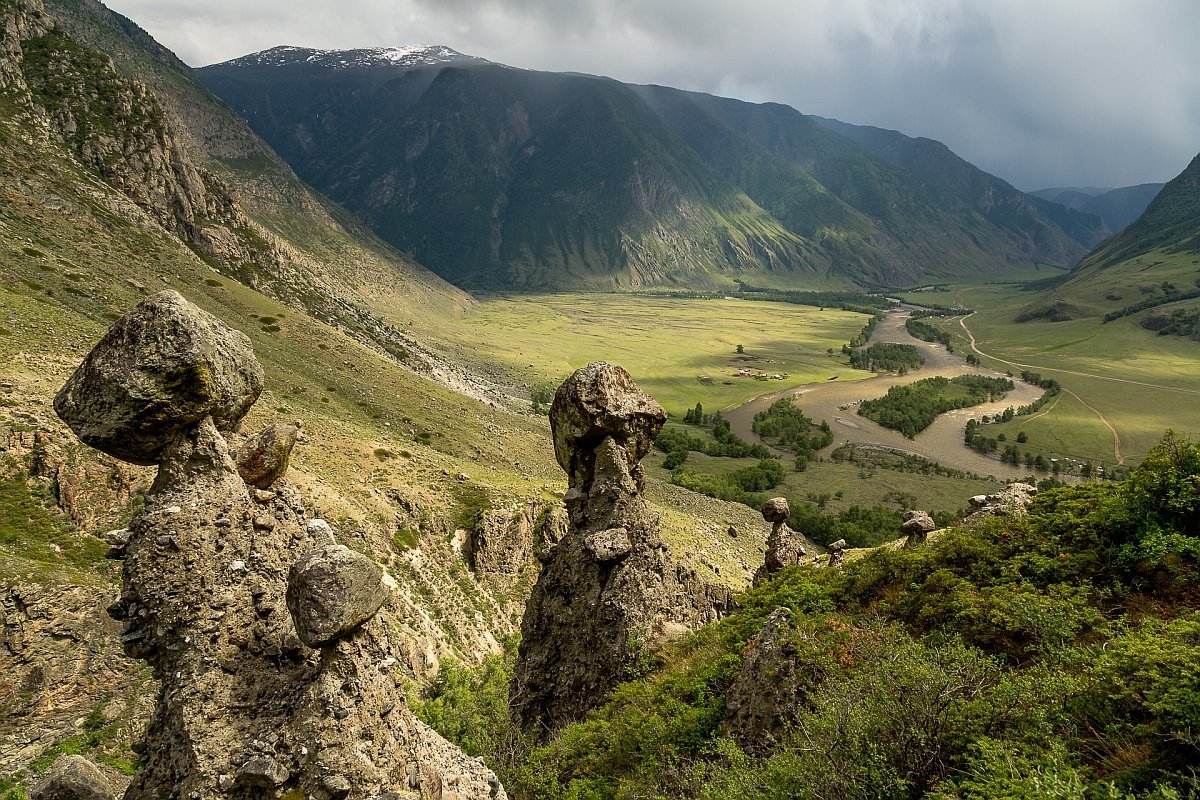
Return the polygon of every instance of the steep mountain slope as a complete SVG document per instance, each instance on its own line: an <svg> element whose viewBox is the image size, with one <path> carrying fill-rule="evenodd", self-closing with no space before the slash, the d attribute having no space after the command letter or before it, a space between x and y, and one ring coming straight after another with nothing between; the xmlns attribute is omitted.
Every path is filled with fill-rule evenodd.
<svg viewBox="0 0 1200 800"><path fill-rule="evenodd" d="M107 9L95 0L48 0L46 11L69 37L108 56L119 74L147 85L160 105L180 151L194 164L223 185L248 222L236 227L251 230L258 241L255 257L219 257L220 269L273 295L348 326L363 327L354 317L368 312L381 322L398 326L426 313L446 314L470 306L470 298L382 242L348 214L304 185L284 162L231 111L196 79L190 69L130 20Z"/></svg>
<svg viewBox="0 0 1200 800"><path fill-rule="evenodd" d="M1140 216L1165 185L1160 183L1148 183L1134 186L1106 189L1051 188L1029 192L1032 196L1051 201L1072 209L1099 216L1112 231L1119 231Z"/></svg>
<svg viewBox="0 0 1200 800"><path fill-rule="evenodd" d="M822 257L710 169L621 84L601 78L520 71L495 65L405 66L382 58L369 68L332 66L301 50L284 66L277 51L199 70L198 74L289 160L300 175L351 210L386 239L461 286L535 289L569 285L598 288L652 283L729 284L716 273L746 270L801 270L809 277L825 271Z"/></svg>
<svg viewBox="0 0 1200 800"><path fill-rule="evenodd" d="M893 163L783 106L750 104L657 87L630 87L592 76L532 72L473 62L404 65L365 51L336 52L279 48L199 70L196 74L243 116L305 178L350 209L387 240L459 285L516 288L666 284L693 286L732 285L733 279L780 285L899 285L928 277L984 273L1039 261L1069 264L1086 250L1059 226L1093 244L1100 221L1028 197L946 153L965 168L934 183L914 166Z"/></svg>
<svg viewBox="0 0 1200 800"><path fill-rule="evenodd" d="M858 135L867 130L808 117L784 105L751 103L654 86L638 88L640 95L713 166L743 187L748 194L792 228L809 236L824 235L820 242L838 255L842 267L880 283L903 284L926 278L992 272L1007 265L1037 261L1070 263L1084 251L1074 237L1082 227L1087 246L1095 242L1096 221L1030 198L958 158L940 143L910 139L894 132L879 131L891 146L881 148L875 138Z"/></svg>
<svg viewBox="0 0 1200 800"><path fill-rule="evenodd" d="M333 207L310 192L271 194L269 187L303 186L283 168L262 166L235 191L201 164L222 164L214 154L191 148L204 137L179 132L156 90L119 74L110 61L57 28L37 0L0 0L0 291L0 682L0 792L45 770L59 753L83 751L120 770L134 769L138 757L128 747L146 721L154 686L142 668L119 654L118 627L103 610L117 597L117 563L105 559L104 532L123 527L141 504L152 474L81 447L52 411L53 395L110 323L147 295L168 286L248 336L266 371L266 388L244 430L300 418L311 444L296 448L288 475L313 514L329 521L339 539L386 566L398 583L391 601L402 621L393 632L405 652L398 673L428 679L446 656L471 659L496 648L513 629L537 565L532 552L554 537L561 480L543 419L509 413L429 380L407 365L438 364L365 302L396 303L398 315L444 314L469 298L332 215ZM708 503L702 516L673 508L667 537L707 530L716 549L729 540L718 527L732 512ZM753 560L767 532L747 509L731 509L744 536L732 544ZM286 241L258 219L312 224L304 239ZM213 142L244 141L272 157L245 129L213 125ZM89 28L95 17L63 17L80 30L102 30L118 44L122 28ZM321 273L318 253L344 258ZM222 108L202 93L186 96ZM112 49L134 60L137 48ZM159 79L171 83L168 59Z"/></svg>
<svg viewBox="0 0 1200 800"><path fill-rule="evenodd" d="M1200 297L1200 156L1196 156L1180 175L1166 184L1138 219L1094 249L1060 284L1047 290L1043 296L1022 311L1022 318L1054 317L1051 313L1055 307L1069 309L1075 316L1104 315L1113 318L1138 314L1144 323L1151 317L1160 318L1176 310L1185 311L1200 304L1193 301ZM1167 326L1152 322L1145 327L1162 331Z"/></svg>
<svg viewBox="0 0 1200 800"><path fill-rule="evenodd" d="M930 139L908 137L898 132L869 126L857 126L826 118L810 117L817 123L861 144L878 157L913 173L939 208L946 211L970 209L984 217L1012 240L1046 253L1059 263L1071 263L1110 232L1101 221L1091 214L1063 210L1056 205L1019 191L1006 182L981 170L957 156L942 143Z"/></svg>

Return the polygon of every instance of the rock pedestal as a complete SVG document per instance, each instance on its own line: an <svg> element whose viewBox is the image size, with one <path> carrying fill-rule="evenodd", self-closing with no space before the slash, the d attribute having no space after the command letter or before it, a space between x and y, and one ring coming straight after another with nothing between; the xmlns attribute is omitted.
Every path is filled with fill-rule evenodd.
<svg viewBox="0 0 1200 800"><path fill-rule="evenodd" d="M763 505L762 513L764 520L772 524L772 530L767 539L764 561L754 575L753 584L757 585L771 575L785 567L799 564L807 553L800 539L785 523L790 514L790 507L786 498L778 497L769 500Z"/></svg>
<svg viewBox="0 0 1200 800"><path fill-rule="evenodd" d="M217 423L238 420L257 394L253 380L238 378L263 374L249 350L226 345L243 339L176 295L151 297L115 325L60 394L59 412L76 431L102 432L86 439L118 457L155 461L160 469L142 510L131 523L123 551L122 595L108 611L125 625L120 637L126 654L147 661L162 684L142 752L142 766L124 796L130 800L302 797L319 800L395 797L485 798L506 796L492 773L423 726L406 708L396 666L404 654L386 609L381 569L366 557L330 543L330 527L310 520L294 487L277 480L273 492L253 492L239 473ZM195 401L194 375L215 375L205 396L220 398L214 403ZM133 391L143 373L152 375L157 394L150 398ZM171 343L180 331L186 332L187 349ZM75 397L80 386L90 388L86 403ZM193 410L163 418L165 408Z"/></svg>
<svg viewBox="0 0 1200 800"><path fill-rule="evenodd" d="M665 622L694 623L724 614L730 604L728 591L709 591L687 571L674 565L660 537L658 516L650 511L643 496L644 474L639 462L650 450L667 416L661 406L639 389L629 375L619 367L597 361L575 372L557 391L550 412L556 458L568 475L569 487L565 500L571 529L550 551L526 607L512 690L513 716L525 731L539 738L586 715L621 680Z"/></svg>

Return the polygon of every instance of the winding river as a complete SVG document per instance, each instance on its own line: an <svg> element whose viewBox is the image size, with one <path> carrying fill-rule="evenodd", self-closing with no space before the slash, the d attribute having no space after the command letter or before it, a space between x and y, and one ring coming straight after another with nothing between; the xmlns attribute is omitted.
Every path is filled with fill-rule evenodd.
<svg viewBox="0 0 1200 800"><path fill-rule="evenodd" d="M1002 479L1026 477L1030 472L1029 468L1010 465L966 447L963 443L963 432L967 419L1000 413L1009 406L1016 408L1039 398L1043 390L1015 378L1015 389L1002 400L942 414L935 422L911 440L898 432L881 426L857 414L858 401L881 397L891 387L935 376L953 377L967 374L1006 377L1004 373L968 364L959 355L950 353L941 345L915 339L906 330L905 323L913 309L902 307L888 312L875 328L869 343L886 342L916 345L924 361L923 367L906 375L881 374L860 381L816 383L761 396L722 413L730 421L733 432L747 441L760 441L752 430L753 417L781 397L794 395L798 406L812 419L829 421L834 437L833 444L819 453L827 458L832 450L846 442L879 445L920 456L953 468Z"/></svg>

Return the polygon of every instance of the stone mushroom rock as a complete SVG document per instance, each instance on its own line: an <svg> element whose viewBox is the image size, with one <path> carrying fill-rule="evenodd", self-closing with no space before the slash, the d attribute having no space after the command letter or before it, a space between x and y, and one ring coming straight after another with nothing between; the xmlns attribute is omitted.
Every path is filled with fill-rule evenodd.
<svg viewBox="0 0 1200 800"><path fill-rule="evenodd" d="M674 564L661 538L658 519L644 499L644 471L639 462L649 451L667 416L661 406L639 389L624 369L598 361L576 371L557 391L550 412L556 458L569 477L565 501L570 528L542 558L543 566L526 605L510 697L513 719L536 740L582 717L625 677L640 654L640 643L651 641L669 627L692 625L727 614L731 604L728 591L713 591L692 572Z"/></svg>
<svg viewBox="0 0 1200 800"><path fill-rule="evenodd" d="M302 422L298 420L293 423L275 423L268 425L258 433L248 437L237 452L236 461L239 474L248 485L265 490L286 474L291 453L296 443L304 438L301 430Z"/></svg>
<svg viewBox="0 0 1200 800"><path fill-rule="evenodd" d="M146 298L113 325L55 397L54 410L87 445L134 464L149 465L160 463L164 449L174 438L210 416L221 431L235 428L263 390L264 371L254 355L247 337L191 303L175 291L169 289Z"/></svg>
<svg viewBox="0 0 1200 800"><path fill-rule="evenodd" d="M769 576L788 566L799 564L806 553L802 539L785 524L791 509L786 498L777 497L766 501L762 509L763 519L772 524L772 530L767 539L764 561L755 574L752 582L756 585Z"/></svg>
<svg viewBox="0 0 1200 800"><path fill-rule="evenodd" d="M840 567L844 563L845 551L848 545L845 539L840 539L828 545L829 556L828 567Z"/></svg>
<svg viewBox="0 0 1200 800"><path fill-rule="evenodd" d="M388 596L381 568L368 558L342 545L330 545L309 552L293 565L289 572L286 602L300 640L314 648L326 647L351 633L376 614Z"/></svg>
<svg viewBox="0 0 1200 800"><path fill-rule="evenodd" d="M589 460L593 446L607 437L613 437L626 452L628 465L633 466L648 454L666 419L666 411L652 398L643 392L623 368L603 362L593 362L575 372L557 389L550 411L556 459L570 477L581 465L574 463L576 459Z"/></svg>
<svg viewBox="0 0 1200 800"><path fill-rule="evenodd" d="M903 520L900 531L907 536L906 547L914 547L924 543L927 539L928 533L937 528L932 518L926 511L908 510L903 513Z"/></svg>
<svg viewBox="0 0 1200 800"><path fill-rule="evenodd" d="M58 759L50 770L35 784L30 793L30 800L114 800L115 792L108 779L98 767L81 755L67 755Z"/></svg>
<svg viewBox="0 0 1200 800"><path fill-rule="evenodd" d="M250 488L241 477L218 425L230 425L245 411L240 402L215 401L199 419L187 422L188 414L137 417L119 404L131 370L111 369L71 378L113 402L126 430L136 418L129 451L160 466L144 505L130 523L122 563L121 595L108 612L124 626L119 638L126 655L147 661L158 683L157 703L139 752L142 765L123 796L128 800L225 800L235 798L300 796L320 800L340 796L360 800L378 796L466 798L506 797L491 771L423 725L407 707L395 665L406 657L407 647L383 603L380 569L367 559L332 548L330 528L311 519L296 488L283 482L271 493ZM147 383L159 408L194 408L195 379L221 386L231 382L211 375L262 374L247 346L244 355L252 367L221 362L235 356L212 343L241 341L228 329L195 325L195 316L179 312L177 296L165 295L165 305L176 310L140 324L146 335L125 337L135 350L123 356L153 379L163 362L164 341L186 340L196 347L199 379L182 366L167 369L183 382ZM312 572L328 566L332 584L309 591L311 572L303 568L298 620L289 612L289 571L299 554L312 554ZM321 650L305 648L297 628ZM310 624L314 606L322 609L320 621ZM70 385L59 396L74 402ZM99 414L104 404L93 405L87 413ZM126 317L115 328L133 328ZM345 779L325 785L334 773ZM246 408L257 390L244 395Z"/></svg>

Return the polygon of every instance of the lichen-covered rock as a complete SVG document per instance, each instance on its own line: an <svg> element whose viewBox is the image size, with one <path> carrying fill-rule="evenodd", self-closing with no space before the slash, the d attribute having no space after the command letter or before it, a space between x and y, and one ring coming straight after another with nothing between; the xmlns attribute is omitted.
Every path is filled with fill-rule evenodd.
<svg viewBox="0 0 1200 800"><path fill-rule="evenodd" d="M303 440L301 420L293 423L272 423L259 432L247 438L237 452L236 463L240 475L248 485L265 490L286 474L291 453L296 443Z"/></svg>
<svg viewBox="0 0 1200 800"><path fill-rule="evenodd" d="M792 627L792 612L781 606L769 615L759 634L748 647L743 657L737 677L725 696L726 709L721 724L721 731L729 735L748 751L764 755L768 753L786 730L801 704L806 676L801 666L797 664L795 648L789 640Z"/></svg>
<svg viewBox="0 0 1200 800"><path fill-rule="evenodd" d="M388 596L382 581L383 570L368 558L342 545L330 545L309 552L293 565L289 573L286 599L299 639L311 647L324 647L349 634L376 614Z"/></svg>
<svg viewBox="0 0 1200 800"><path fill-rule="evenodd" d="M639 461L649 450L666 417L661 407L641 391L623 369L598 362L577 371L558 390L550 412L557 459L568 475L569 489L565 497L570 528L543 559L543 567L526 606L511 698L514 720L536 739L581 718L626 676L645 643L653 640L668 623L686 625L718 618L732 606L728 591L711 591L691 572L674 565L660 536L659 521L643 498L644 474Z"/></svg>
<svg viewBox="0 0 1200 800"><path fill-rule="evenodd" d="M58 759L48 773L42 777L32 789L29 796L31 800L115 800L115 791L107 778L96 765L80 755L67 755Z"/></svg>
<svg viewBox="0 0 1200 800"><path fill-rule="evenodd" d="M169 290L150 296L114 323L54 399L55 410L85 443L116 457L140 465L158 464L170 441L210 416L221 430L235 428L262 391L264 374L251 349L248 338L187 301L177 291Z"/></svg>

